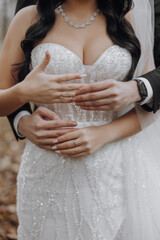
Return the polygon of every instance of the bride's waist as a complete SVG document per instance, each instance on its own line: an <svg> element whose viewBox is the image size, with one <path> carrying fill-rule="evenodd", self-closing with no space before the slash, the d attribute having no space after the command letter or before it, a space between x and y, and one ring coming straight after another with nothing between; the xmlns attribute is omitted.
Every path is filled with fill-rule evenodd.
<svg viewBox="0 0 160 240"><path fill-rule="evenodd" d="M78 123L79 127L82 126L92 126L92 125L96 126L111 122L112 121L117 118L117 112L107 111L88 111L80 109L80 107L75 105L76 104L43 104L44 105L43 106L56 113L61 119L66 120L76 121ZM38 107L42 104L36 104L36 107Z"/></svg>

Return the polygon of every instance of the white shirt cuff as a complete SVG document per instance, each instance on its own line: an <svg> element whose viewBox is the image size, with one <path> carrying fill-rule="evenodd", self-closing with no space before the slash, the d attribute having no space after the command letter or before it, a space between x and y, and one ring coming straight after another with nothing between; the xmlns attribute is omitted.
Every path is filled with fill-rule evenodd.
<svg viewBox="0 0 160 240"><path fill-rule="evenodd" d="M14 119L13 124L14 128L16 132L19 137L25 137L22 135L18 132L18 124L20 120L23 116L30 115L31 115L31 113L27 111L22 111L18 113Z"/></svg>
<svg viewBox="0 0 160 240"><path fill-rule="evenodd" d="M148 93L148 95L145 100L140 103L140 105L149 104L152 102L153 98L153 90L150 83L146 78L141 77L137 78L135 78L140 80L144 82L142 83L144 83Z"/></svg>

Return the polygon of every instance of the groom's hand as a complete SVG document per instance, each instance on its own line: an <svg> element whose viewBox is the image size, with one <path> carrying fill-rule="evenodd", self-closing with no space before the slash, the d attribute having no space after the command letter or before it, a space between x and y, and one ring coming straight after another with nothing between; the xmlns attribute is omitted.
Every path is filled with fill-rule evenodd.
<svg viewBox="0 0 160 240"><path fill-rule="evenodd" d="M57 114L52 111L48 109L43 107L39 107L32 115L23 116L20 120L18 124L18 132L22 135L28 139L33 143L39 147L44 149L51 150L54 144L55 139L58 137L75 130L74 127L77 125L76 122L67 120L63 120L58 117Z"/></svg>
<svg viewBox="0 0 160 240"><path fill-rule="evenodd" d="M118 81L111 79L103 81L92 84L89 84L85 86L78 90L76 96L72 99L77 103L75 104L79 106L83 109L88 110L100 110L115 111L120 110L128 106L133 103L137 102L141 100L138 89L136 81L132 80L133 81L123 82Z"/></svg>

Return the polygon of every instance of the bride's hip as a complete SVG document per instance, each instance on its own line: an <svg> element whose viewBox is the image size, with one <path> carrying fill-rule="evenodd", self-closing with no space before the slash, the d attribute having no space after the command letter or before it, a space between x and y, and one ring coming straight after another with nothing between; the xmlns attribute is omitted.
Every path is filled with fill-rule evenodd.
<svg viewBox="0 0 160 240"><path fill-rule="evenodd" d="M86 173L86 171L95 172L95 171L108 172L108 169L114 169L118 166L122 166L126 159L130 158L130 148L136 151L137 143L136 137L132 137L125 140L112 143L105 145L91 155L77 159L72 159L68 156L51 151L39 148L28 140L26 141L26 145L24 151L20 168L20 172L22 172L34 177L37 176L44 176L50 172L54 172L67 171L67 174L71 174L73 169L77 168L82 175ZM104 122L96 122L92 123L88 122L84 122L78 123L78 127L97 126L104 124Z"/></svg>
<svg viewBox="0 0 160 240"><path fill-rule="evenodd" d="M54 173L62 172L67 172L67 174L71 174L74 169L78 169L77 174L81 173L81 175L86 174L86 171L94 172L100 170L100 167L102 172L108 172L108 169L113 168L113 164L115 166L118 160L118 166L123 158L122 156L123 152L121 146L121 144L117 142L118 143L111 144L104 146L91 155L77 159L72 159L68 156L57 153L53 151L45 150L38 147L34 144L27 140L22 159L19 172L23 175L25 174L33 178L43 176L45 177L49 172Z"/></svg>
<svg viewBox="0 0 160 240"><path fill-rule="evenodd" d="M27 139L26 142L25 148L22 157L22 161L29 161L31 158L34 164L36 160L37 161L40 163L41 161L45 161L49 160L53 162L57 160L57 158L59 162L60 160L60 159L64 161L65 160L69 160L70 158L66 156L59 154L58 154L53 151L51 151L40 148L31 142L31 141ZM106 122L98 121L100 122L77 122L77 124L76 128L83 128L93 126L98 126L106 124ZM101 150L97 151L100 152ZM73 163L73 160L72 161Z"/></svg>

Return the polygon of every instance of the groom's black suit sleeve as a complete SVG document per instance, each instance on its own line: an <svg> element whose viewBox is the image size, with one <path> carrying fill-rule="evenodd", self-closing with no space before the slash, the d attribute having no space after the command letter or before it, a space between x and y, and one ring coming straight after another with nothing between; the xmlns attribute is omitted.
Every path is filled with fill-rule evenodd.
<svg viewBox="0 0 160 240"><path fill-rule="evenodd" d="M17 140L20 139L24 139L20 137L19 137L16 132L14 128L14 127L13 123L16 116L19 112L24 111L24 110L29 112L32 113L32 111L29 103L26 103L25 105L20 108L16 111L9 115L8 118L9 121L13 131ZM30 5L34 5L36 1L37 0L18 0L15 13L16 13L23 8L28 6Z"/></svg>
<svg viewBox="0 0 160 240"><path fill-rule="evenodd" d="M148 73L143 76L142 77L146 78L150 83L152 87L153 91L153 106L152 108L145 105L144 108L148 111L152 111L156 112L159 108L160 110L160 0L156 0L154 1L155 5L155 37L154 52L154 56L155 62L157 69L156 69L153 71Z"/></svg>
<svg viewBox="0 0 160 240"><path fill-rule="evenodd" d="M20 139L25 139L23 137L19 137L16 132L14 126L14 120L17 114L22 111L27 111L31 113L32 113L31 107L29 103L27 103L20 108L11 114L7 116L8 119L10 123L12 129L17 140Z"/></svg>
<svg viewBox="0 0 160 240"><path fill-rule="evenodd" d="M160 110L160 67L159 67L153 71L146 74L141 77L143 77L147 79L150 83L152 87L153 91L153 102L152 107L147 106L149 105L144 105L143 108L148 111L153 111L155 113L159 108Z"/></svg>

